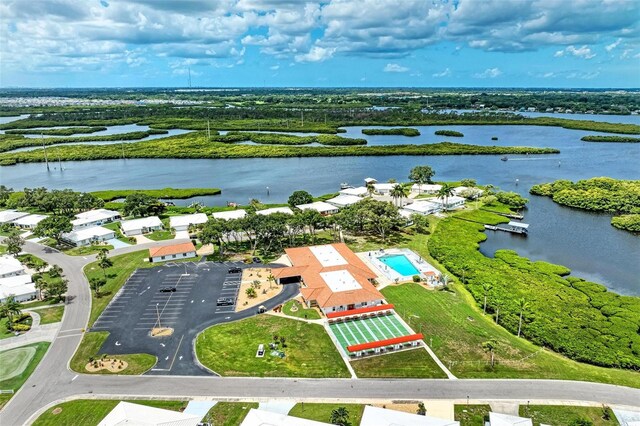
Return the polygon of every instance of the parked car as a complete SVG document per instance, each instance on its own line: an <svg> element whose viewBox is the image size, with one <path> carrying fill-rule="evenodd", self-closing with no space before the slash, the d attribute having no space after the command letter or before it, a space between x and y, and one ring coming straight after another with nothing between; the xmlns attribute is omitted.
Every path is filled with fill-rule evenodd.
<svg viewBox="0 0 640 426"><path fill-rule="evenodd" d="M242 269L238 267L233 267L228 269L228 273L241 273L242 271Z"/></svg>
<svg viewBox="0 0 640 426"><path fill-rule="evenodd" d="M261 263L261 259L258 257L254 257L252 258L253 262L254 263Z"/></svg>
<svg viewBox="0 0 640 426"><path fill-rule="evenodd" d="M234 299L232 298L218 298L217 301L217 306L232 306L234 303Z"/></svg>
<svg viewBox="0 0 640 426"><path fill-rule="evenodd" d="M160 292L175 292L177 290L176 287L164 287L160 289Z"/></svg>

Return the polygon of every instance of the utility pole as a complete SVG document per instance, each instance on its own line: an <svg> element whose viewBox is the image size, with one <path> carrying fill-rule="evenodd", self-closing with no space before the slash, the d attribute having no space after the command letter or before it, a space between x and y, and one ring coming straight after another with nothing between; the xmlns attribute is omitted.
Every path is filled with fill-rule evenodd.
<svg viewBox="0 0 640 426"><path fill-rule="evenodd" d="M208 139L212 138L211 137L210 128L210 123L208 119L207 121L207 129Z"/></svg>
<svg viewBox="0 0 640 426"><path fill-rule="evenodd" d="M44 141L43 135L41 132L41 138L44 155L47 171L50 171L46 149Z"/></svg>

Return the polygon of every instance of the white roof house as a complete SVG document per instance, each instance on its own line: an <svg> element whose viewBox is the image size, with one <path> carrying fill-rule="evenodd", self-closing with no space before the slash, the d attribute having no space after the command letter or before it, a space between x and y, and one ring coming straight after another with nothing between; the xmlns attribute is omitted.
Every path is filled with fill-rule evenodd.
<svg viewBox="0 0 640 426"><path fill-rule="evenodd" d="M0 302L5 302L8 297L13 296L15 297L16 301L20 302L30 300L36 297L36 289L31 279L31 275L23 274L21 275L9 276L4 278L0 278Z"/></svg>
<svg viewBox="0 0 640 426"><path fill-rule="evenodd" d="M15 220L25 216L29 215L29 213L23 212L19 212L15 210L2 210L4 211L0 211L0 222L1 224L8 223L15 221Z"/></svg>
<svg viewBox="0 0 640 426"><path fill-rule="evenodd" d="M400 184L397 183L374 183L373 186L376 192L380 193L381 194L388 194L394 188Z"/></svg>
<svg viewBox="0 0 640 426"><path fill-rule="evenodd" d="M437 193L442 187L442 185L436 184L414 184L411 188L412 192L420 193L433 194Z"/></svg>
<svg viewBox="0 0 640 426"><path fill-rule="evenodd" d="M464 198L457 196L451 196L446 199L446 207L444 198L434 198L430 199L431 202L436 203L449 210L459 207L464 205L466 200Z"/></svg>
<svg viewBox="0 0 640 426"><path fill-rule="evenodd" d="M469 194L472 196L469 198L477 198L482 195L483 191L482 189L474 187L458 186L453 189L453 194L457 196L463 196L463 194Z"/></svg>
<svg viewBox="0 0 640 426"><path fill-rule="evenodd" d="M83 212L75 215L76 219L71 222L74 229L85 227L88 227L105 224L121 218L120 212L116 211L104 209L95 209L89 211Z"/></svg>
<svg viewBox="0 0 640 426"><path fill-rule="evenodd" d="M219 212L212 213L212 217L216 219L226 220L239 219L244 218L246 215L246 211L242 209L236 209L238 210L234 210Z"/></svg>
<svg viewBox="0 0 640 426"><path fill-rule="evenodd" d="M122 221L121 226L122 230L125 235L136 235L146 233L158 229L162 229L162 223L160 219L156 216L147 217L138 219Z"/></svg>
<svg viewBox="0 0 640 426"><path fill-rule="evenodd" d="M326 202L335 206L339 208L343 208L356 203L362 201L362 198L356 196L350 195L340 195L333 198L326 201Z"/></svg>
<svg viewBox="0 0 640 426"><path fill-rule="evenodd" d="M295 417L269 411L257 409L251 409L240 426L317 426L330 425L326 423Z"/></svg>
<svg viewBox="0 0 640 426"><path fill-rule="evenodd" d="M282 213L292 215L294 214L290 207L277 207L273 208L270 208L258 211L256 211L256 214L263 215L268 215L276 213Z"/></svg>
<svg viewBox="0 0 640 426"><path fill-rule="evenodd" d="M170 217L170 227L177 231L181 231L188 230L189 226L203 224L207 222L207 215L203 213L197 213L188 215L174 216Z"/></svg>
<svg viewBox="0 0 640 426"><path fill-rule="evenodd" d="M3 278L16 275L20 275L24 273L24 268L20 261L12 256L6 255L2 255L0 258L0 278Z"/></svg>
<svg viewBox="0 0 640 426"><path fill-rule="evenodd" d="M338 212L338 208L335 206L326 202L318 201L313 203L305 204L295 206L301 210L317 210L320 214L325 215L336 213Z"/></svg>
<svg viewBox="0 0 640 426"><path fill-rule="evenodd" d="M412 203L404 206L404 210L408 211L411 213L416 213L426 215L433 214L443 209L441 204L428 201L416 201Z"/></svg>
<svg viewBox="0 0 640 426"><path fill-rule="evenodd" d="M517 416L509 415L500 413L490 412L489 414L491 426L533 426L532 420L529 418L525 418Z"/></svg>
<svg viewBox="0 0 640 426"><path fill-rule="evenodd" d="M381 408L367 405L364 410L360 425L363 426L459 426L460 422L429 416L425 416L399 411Z"/></svg>
<svg viewBox="0 0 640 426"><path fill-rule="evenodd" d="M117 237L115 231L99 226L91 226L93 227L88 227L77 229L71 232L62 234L62 238L68 242L77 246L82 246L115 238Z"/></svg>
<svg viewBox="0 0 640 426"><path fill-rule="evenodd" d="M374 184L378 182L375 178L368 177L364 179L365 184Z"/></svg>
<svg viewBox="0 0 640 426"><path fill-rule="evenodd" d="M367 187L363 186L352 188L347 188L339 191L340 194L348 195L352 195L362 197L368 195L368 191Z"/></svg>
<svg viewBox="0 0 640 426"><path fill-rule="evenodd" d="M49 216L45 215L35 214L32 214L25 216L13 221L14 224L20 228L33 229L36 227L39 222L47 218Z"/></svg>
<svg viewBox="0 0 640 426"><path fill-rule="evenodd" d="M187 414L175 411L135 404L121 401L97 426L122 426L126 425L147 426L196 426L200 422L201 417L197 415Z"/></svg>

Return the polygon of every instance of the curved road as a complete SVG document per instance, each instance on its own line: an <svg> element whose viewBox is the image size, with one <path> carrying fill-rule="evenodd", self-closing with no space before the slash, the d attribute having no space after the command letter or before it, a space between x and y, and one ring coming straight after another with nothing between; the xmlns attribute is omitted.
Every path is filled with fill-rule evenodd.
<svg viewBox="0 0 640 426"><path fill-rule="evenodd" d="M95 257L71 257L44 246L27 242L23 250L62 267L69 281L67 304L60 331L40 364L21 389L0 412L0 424L4 426L24 424L34 420L34 415L44 407L65 398L78 397L131 397L138 396L163 397L262 398L279 398L342 400L358 399L462 399L466 397L477 400L565 400L636 406L640 400L640 389L585 382L545 380L446 380L424 379L381 380L369 379L284 379L154 376L114 376L78 375L68 369L68 363L80 342L89 317L91 300L89 287L81 269ZM112 256L155 246L176 243L172 240L129 247L111 251Z"/></svg>

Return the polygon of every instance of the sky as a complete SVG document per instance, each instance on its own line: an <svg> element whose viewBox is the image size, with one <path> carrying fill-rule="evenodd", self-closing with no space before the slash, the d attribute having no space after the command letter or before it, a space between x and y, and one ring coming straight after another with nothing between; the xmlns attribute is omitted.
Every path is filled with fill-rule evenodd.
<svg viewBox="0 0 640 426"><path fill-rule="evenodd" d="M1 0L0 5L0 87L188 87L190 74L192 87L499 87L640 88L640 1L632 0L331 0L325 1L269 0Z"/></svg>

